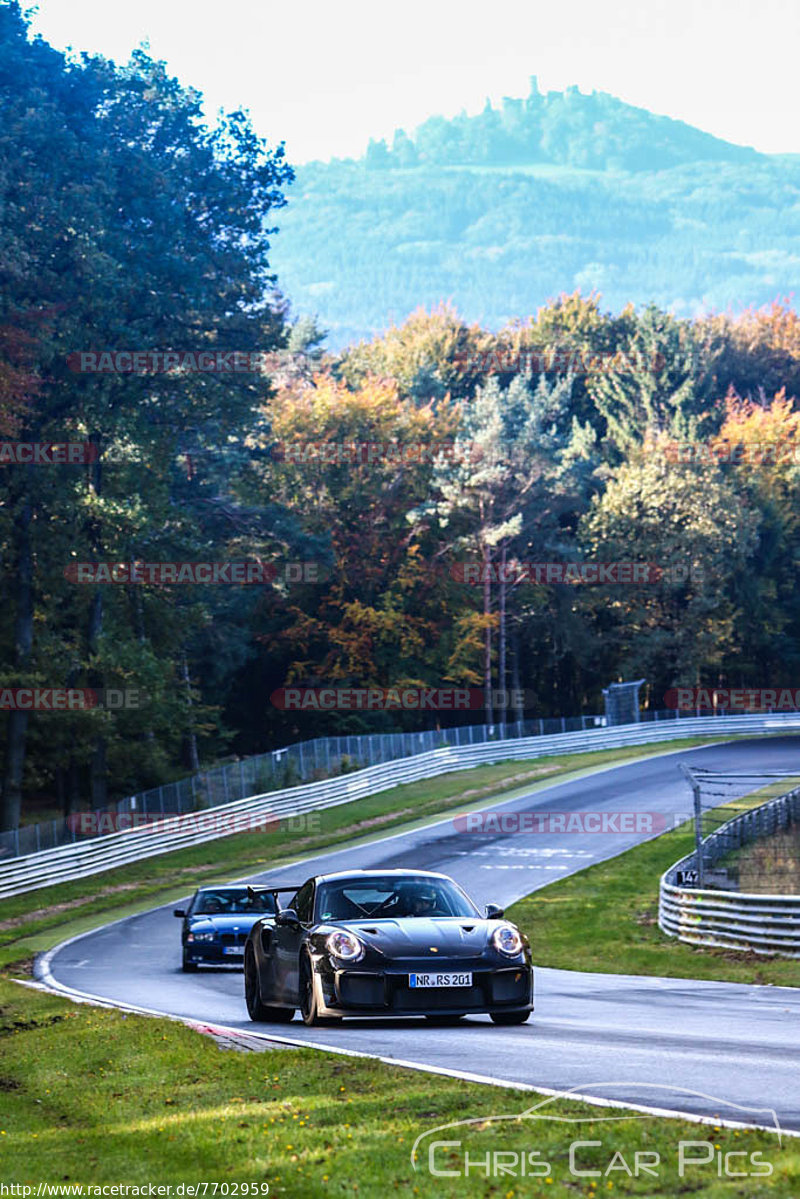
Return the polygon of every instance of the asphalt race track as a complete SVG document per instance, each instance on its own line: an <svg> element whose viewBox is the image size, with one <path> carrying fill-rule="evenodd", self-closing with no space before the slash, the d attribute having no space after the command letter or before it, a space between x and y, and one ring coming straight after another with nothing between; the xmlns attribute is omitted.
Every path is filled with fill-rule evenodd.
<svg viewBox="0 0 800 1199"><path fill-rule="evenodd" d="M241 971L212 969L184 975L180 968L180 924L171 915L178 901L92 932L52 952L46 965L57 984L89 995L200 1021L346 1049L507 1082L560 1090L773 1127L800 1130L800 989L583 973L537 969L536 1010L528 1024L510 1029L492 1025L487 1017L472 1017L453 1028L436 1028L423 1019L346 1021L342 1028L305 1028L297 1015L291 1025L253 1025L246 1016ZM310 858L300 865L258 875L259 880L300 882L313 873L336 869L410 867L440 870L456 878L478 903L507 904L556 879L625 850L647 834L609 832L505 834L458 832L449 818L426 828ZM731 771L787 770L800 774L800 736L740 741L648 758L534 792L511 802L485 805L506 812L653 812L685 815L690 805L689 789L677 767L680 761ZM756 780L730 785L729 796L755 788Z"/></svg>

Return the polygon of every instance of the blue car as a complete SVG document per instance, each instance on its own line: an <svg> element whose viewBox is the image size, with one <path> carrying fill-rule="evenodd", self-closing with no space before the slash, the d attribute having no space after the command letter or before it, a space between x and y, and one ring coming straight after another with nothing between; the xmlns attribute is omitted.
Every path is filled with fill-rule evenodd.
<svg viewBox="0 0 800 1199"><path fill-rule="evenodd" d="M250 929L256 920L270 919L277 912L274 893L244 885L201 887L195 893L188 908L174 910L174 917L183 919L182 936L182 969L186 972L195 971L200 964L223 965L234 965L243 963L244 946Z"/></svg>

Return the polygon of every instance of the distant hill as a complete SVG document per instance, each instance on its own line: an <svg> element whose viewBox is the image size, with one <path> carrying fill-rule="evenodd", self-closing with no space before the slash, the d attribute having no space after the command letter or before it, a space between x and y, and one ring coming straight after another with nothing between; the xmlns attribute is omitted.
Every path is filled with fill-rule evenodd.
<svg viewBox="0 0 800 1199"><path fill-rule="evenodd" d="M410 136L398 129L391 143L371 141L363 158L300 166L273 244L273 264L296 313L316 313L335 347L383 329L419 306L451 300L463 316L494 328L515 317L523 318L560 291L599 289L608 308L653 300L681 315L766 302L793 291L800 276L800 156L769 156L724 141L685 124L629 105L604 93L581 94L577 88L541 96L534 80L527 99L507 99L475 116L431 117Z"/></svg>
<svg viewBox="0 0 800 1199"><path fill-rule="evenodd" d="M482 114L470 117L463 113L451 121L436 115L420 125L411 139L398 129L390 149L384 141L371 141L363 161L372 168L457 165L466 166L516 166L543 163L597 170L650 171L700 161L754 163L762 157L755 150L731 144L679 121L627 104L604 92L583 95L576 86L562 92L540 93L535 75L527 99L504 98L500 109L494 109L488 100Z"/></svg>

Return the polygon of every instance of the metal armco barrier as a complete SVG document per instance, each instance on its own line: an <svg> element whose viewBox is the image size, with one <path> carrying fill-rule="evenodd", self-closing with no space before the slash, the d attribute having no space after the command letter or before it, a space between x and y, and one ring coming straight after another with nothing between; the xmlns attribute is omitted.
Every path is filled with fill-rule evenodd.
<svg viewBox="0 0 800 1199"><path fill-rule="evenodd" d="M677 873L697 865L693 853L676 863L661 877L659 901L659 925L662 931L688 944L729 948L769 955L800 957L800 895L756 894L710 889L692 889L676 885ZM733 851L753 841L800 822L800 787L731 819L702 841L703 864L712 865Z"/></svg>
<svg viewBox="0 0 800 1199"><path fill-rule="evenodd" d="M796 712L771 715L687 718L680 721L622 726L477 744L458 747L450 746L325 780L254 796L218 806L158 820L151 824L0 862L0 898L99 873L115 867L229 835L229 830L214 826L214 816L284 817L320 810L369 796L396 786L479 765L575 752L587 752L708 735L723 738L732 734L776 733L785 728L800 728L800 717Z"/></svg>
<svg viewBox="0 0 800 1199"><path fill-rule="evenodd" d="M487 742L579 731L606 725L605 716L584 715L575 717L538 718L506 725L465 725L411 732L361 734L315 738L219 765L105 804L93 814L97 819L135 814L152 820L213 807L257 795L283 790L409 757L450 745L457 747ZM64 819L51 819L0 832L0 859L23 856L60 847L86 838ZM681 712L649 711L640 715L645 719L685 718ZM101 822L97 836L113 830L107 820L105 828ZM697 711L695 716L716 714Z"/></svg>

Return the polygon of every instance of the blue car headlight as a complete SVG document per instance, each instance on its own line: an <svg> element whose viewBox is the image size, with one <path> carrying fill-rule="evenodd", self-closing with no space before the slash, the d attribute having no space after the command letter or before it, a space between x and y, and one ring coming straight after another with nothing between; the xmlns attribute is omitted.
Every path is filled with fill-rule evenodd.
<svg viewBox="0 0 800 1199"><path fill-rule="evenodd" d="M336 930L328 936L325 944L330 955L346 962L355 962L364 956L364 947L361 941L351 933L343 930Z"/></svg>
<svg viewBox="0 0 800 1199"><path fill-rule="evenodd" d="M212 932L189 932L187 936L187 942L213 942L216 938L216 933Z"/></svg>
<svg viewBox="0 0 800 1199"><path fill-rule="evenodd" d="M491 937L491 941L494 947L502 954L509 957L515 957L522 951L523 945L522 937L515 927L508 925L504 925L496 928Z"/></svg>

